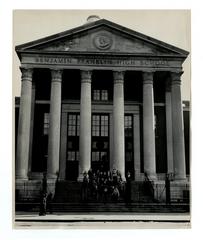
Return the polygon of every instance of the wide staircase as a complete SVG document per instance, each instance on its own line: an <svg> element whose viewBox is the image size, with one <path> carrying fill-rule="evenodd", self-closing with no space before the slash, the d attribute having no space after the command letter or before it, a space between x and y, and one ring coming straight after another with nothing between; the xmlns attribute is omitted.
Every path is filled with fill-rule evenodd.
<svg viewBox="0 0 203 240"><path fill-rule="evenodd" d="M117 213L184 213L189 212L189 203L180 203L176 202L169 204L163 202L159 202L153 198L153 190L148 183L132 183L131 190L131 196L133 200L130 202L126 202L125 195L121 193L118 201L112 200L111 195L107 195L105 198L99 194L96 196L92 194L90 190L88 190L87 199L83 199L81 195L82 183L66 181L61 181L56 184L55 192L55 196L51 204L52 206L52 211L56 213L58 212L69 213L100 213L104 212ZM39 200L34 201L16 202L16 211L22 211L39 212ZM48 206L48 212L49 210L49 204Z"/></svg>

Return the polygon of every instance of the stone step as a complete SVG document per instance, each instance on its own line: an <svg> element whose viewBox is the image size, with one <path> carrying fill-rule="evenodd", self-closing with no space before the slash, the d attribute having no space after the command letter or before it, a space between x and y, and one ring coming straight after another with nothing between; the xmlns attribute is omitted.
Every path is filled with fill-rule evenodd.
<svg viewBox="0 0 203 240"><path fill-rule="evenodd" d="M81 193L82 183L80 182L60 181L57 185L55 195L55 201L58 202L77 202L81 200ZM149 202L153 202L153 200L151 196L145 194L142 190L142 182L140 183L137 182L136 184L134 183L132 183L132 187L131 194L133 200L138 202L144 202L148 203ZM91 201L95 199L91 197L91 193L89 189L88 196L88 200ZM111 198L110 193L108 196L108 200L112 199ZM124 200L124 196L121 195L121 199ZM101 200L101 194L99 197L99 200Z"/></svg>
<svg viewBox="0 0 203 240"><path fill-rule="evenodd" d="M72 213L87 212L93 212L97 213L102 212L118 212L123 213L121 212L144 213L184 213L189 212L189 205L187 204L171 204L173 205L157 204L132 203L129 205L124 204L126 203L54 203L53 202L52 207L53 212L68 212ZM21 203L16 204L16 210L19 211L29 211L38 212L39 210L39 203Z"/></svg>

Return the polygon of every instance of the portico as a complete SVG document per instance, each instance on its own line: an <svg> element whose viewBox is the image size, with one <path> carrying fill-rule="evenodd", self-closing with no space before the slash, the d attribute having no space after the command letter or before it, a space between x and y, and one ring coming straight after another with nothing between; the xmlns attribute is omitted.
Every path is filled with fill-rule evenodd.
<svg viewBox="0 0 203 240"><path fill-rule="evenodd" d="M16 47L16 51L21 61L22 83L22 90L20 104L16 161L16 181L31 181L35 178L39 179L43 172L47 172L47 178L52 181L59 180L63 181L69 178L76 181L82 181L84 172L101 165L108 171L114 168L120 172L124 182L127 170L131 172L134 181L142 181L146 172L150 180L158 182L162 173L172 173L175 180L186 182L183 115L181 95L181 84L182 64L188 54L186 51L156 40L103 19L78 28ZM157 133L164 132L163 136ZM159 144L163 149L158 149ZM37 148L40 156L36 153Z"/></svg>

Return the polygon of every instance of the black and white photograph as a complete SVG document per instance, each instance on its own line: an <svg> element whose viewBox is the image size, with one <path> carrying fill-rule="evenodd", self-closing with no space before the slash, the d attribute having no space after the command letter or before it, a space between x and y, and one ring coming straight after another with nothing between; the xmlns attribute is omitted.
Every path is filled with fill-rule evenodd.
<svg viewBox="0 0 203 240"><path fill-rule="evenodd" d="M190 166L190 99L190 59L191 51L190 10L13 10L13 73L14 134L13 186L14 190L13 203L13 216L14 228L98 228L190 228L191 189Z"/></svg>

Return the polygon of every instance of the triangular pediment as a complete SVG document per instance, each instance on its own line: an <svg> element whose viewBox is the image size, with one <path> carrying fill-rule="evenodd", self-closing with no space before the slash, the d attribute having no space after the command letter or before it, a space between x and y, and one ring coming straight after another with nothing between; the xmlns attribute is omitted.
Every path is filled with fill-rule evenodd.
<svg viewBox="0 0 203 240"><path fill-rule="evenodd" d="M21 52L62 52L69 53L67 52L72 52L99 53L111 53L149 55L162 55L179 56L186 57L188 53L183 50L155 39L113 23L104 19L88 24L86 24L77 28L54 35L25 44L16 47L16 51L20 53Z"/></svg>

